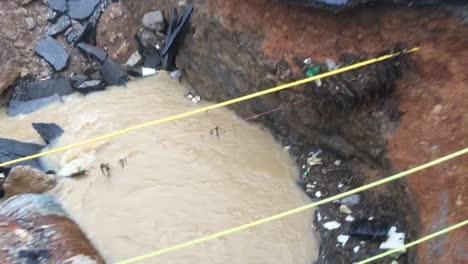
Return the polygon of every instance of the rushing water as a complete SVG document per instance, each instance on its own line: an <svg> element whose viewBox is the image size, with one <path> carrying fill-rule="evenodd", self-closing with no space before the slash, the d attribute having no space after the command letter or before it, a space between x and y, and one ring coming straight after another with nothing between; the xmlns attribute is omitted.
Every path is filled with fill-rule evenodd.
<svg viewBox="0 0 468 264"><path fill-rule="evenodd" d="M201 115L137 131L114 139L54 155L48 159L58 166L63 166L81 155L87 155L95 158L87 174L79 178L66 178L52 191L63 203L65 207L77 221L109 262L114 262L183 242L245 223L305 204L308 200L296 186L297 171L288 153L277 144L270 134L256 125L244 122L229 110L221 109ZM32 122L55 122L66 131L54 147L59 147L98 136L134 125L195 109L206 104L202 103L195 105L183 96L186 90L164 73L157 76L129 83L127 88L116 87L104 92L93 93L87 96L73 95L67 98L67 103L51 105L35 113L23 117L7 118L3 111L0 115L0 137L37 142L41 142L31 126ZM270 223L245 231L153 259L142 263L269 263L311 263L316 254L316 248L311 227L313 214L307 212ZM109 165L109 175L101 170L101 164Z"/></svg>

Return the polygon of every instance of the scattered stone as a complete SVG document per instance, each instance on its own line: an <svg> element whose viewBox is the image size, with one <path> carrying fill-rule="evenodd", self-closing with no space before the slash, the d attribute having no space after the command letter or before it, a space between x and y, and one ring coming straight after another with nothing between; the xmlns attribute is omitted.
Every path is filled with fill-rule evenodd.
<svg viewBox="0 0 468 264"><path fill-rule="evenodd" d="M58 175L64 177L74 177L83 175L91 166L95 159L95 151L90 152L92 153L81 153L79 157L67 163L60 171Z"/></svg>
<svg viewBox="0 0 468 264"><path fill-rule="evenodd" d="M61 46L61 44L51 37L47 37L46 39L42 41L36 46L35 50L36 54L40 56L50 64L51 64L56 71L60 71L65 69L68 65L70 57L65 48Z"/></svg>
<svg viewBox="0 0 468 264"><path fill-rule="evenodd" d="M37 24L35 20L33 19L35 18L30 17L26 17L25 20L27 27L28 30L33 30L36 26Z"/></svg>
<svg viewBox="0 0 468 264"><path fill-rule="evenodd" d="M61 15L57 12L53 10L49 10L47 13L47 20L52 23L55 23L60 16Z"/></svg>
<svg viewBox="0 0 468 264"><path fill-rule="evenodd" d="M54 37L62 33L66 30L71 26L71 21L68 16L64 15L65 16L61 16L56 23L49 27L47 34L48 36L52 36Z"/></svg>
<svg viewBox="0 0 468 264"><path fill-rule="evenodd" d="M376 221L363 220L359 220L352 223L350 230L350 234L360 239L382 241L386 239L389 228L389 226L387 223Z"/></svg>
<svg viewBox="0 0 468 264"><path fill-rule="evenodd" d="M336 160L334 163L335 166L340 166L341 164L341 160Z"/></svg>
<svg viewBox="0 0 468 264"><path fill-rule="evenodd" d="M382 249L395 249L404 246L405 237L405 233L401 233L397 232L396 233L397 229L394 225L388 231L387 236L387 240L381 244L379 248Z"/></svg>
<svg viewBox="0 0 468 264"><path fill-rule="evenodd" d="M68 5L68 14L71 18L81 20L83 20L91 16L96 8L100 2L100 0L69 0Z"/></svg>
<svg viewBox="0 0 468 264"><path fill-rule="evenodd" d="M323 224L323 227L329 230L331 230L338 229L341 225L341 223L334 221L329 221L331 222L327 222Z"/></svg>
<svg viewBox="0 0 468 264"><path fill-rule="evenodd" d="M84 43L79 43L77 46L82 53L89 58L91 58L98 61L102 63L106 60L107 56L107 53L103 50L94 46Z"/></svg>
<svg viewBox="0 0 468 264"><path fill-rule="evenodd" d="M119 64L111 59L111 58L107 57L101 69L101 73L103 77L104 80L110 85L121 85L126 83L128 79L127 80L127 75L126 73Z"/></svg>
<svg viewBox="0 0 468 264"><path fill-rule="evenodd" d="M348 215L347 217L346 215L345 221L350 222L354 221L354 217L350 215Z"/></svg>
<svg viewBox="0 0 468 264"><path fill-rule="evenodd" d="M359 204L360 200L360 196L357 194L355 194L344 198L339 201L340 204L344 204L351 207L356 205Z"/></svg>
<svg viewBox="0 0 468 264"><path fill-rule="evenodd" d="M138 51L135 51L130 57L125 64L131 67L133 67L139 65L143 60L142 56L141 55Z"/></svg>
<svg viewBox="0 0 468 264"><path fill-rule="evenodd" d="M38 133L44 141L48 144L50 143L63 134L64 130L60 127L57 125L53 123L33 123L32 125L33 127Z"/></svg>
<svg viewBox="0 0 468 264"><path fill-rule="evenodd" d="M68 7L67 0L47 0L47 5L53 10L57 11L61 13L65 13L67 11Z"/></svg>
<svg viewBox="0 0 468 264"><path fill-rule="evenodd" d="M158 69L162 62L161 56L156 52L154 52L145 57L144 66L144 67L149 68Z"/></svg>
<svg viewBox="0 0 468 264"><path fill-rule="evenodd" d="M106 85L105 81L101 80L87 80L89 81L85 81L79 85L76 89L77 91L81 93L86 94L97 91L105 90Z"/></svg>
<svg viewBox="0 0 468 264"><path fill-rule="evenodd" d="M85 75L77 74L79 75L75 75L70 78L71 83L72 87L76 89L79 86L84 82L90 79L89 78L89 77Z"/></svg>
<svg viewBox="0 0 468 264"><path fill-rule="evenodd" d="M6 199L18 194L37 193L43 193L49 190L55 186L56 182L55 178L53 176L46 174L39 170L35 168L28 166L15 166L10 172L4 184L5 195Z"/></svg>
<svg viewBox="0 0 468 264"><path fill-rule="evenodd" d="M435 105L432 111L433 114L438 114L443 108L443 106L439 104Z"/></svg>
<svg viewBox="0 0 468 264"><path fill-rule="evenodd" d="M356 246L353 248L353 252L356 253L359 251L360 247L361 246Z"/></svg>
<svg viewBox="0 0 468 264"><path fill-rule="evenodd" d="M142 21L142 25L147 28L154 31L163 31L164 29L165 24L163 15L161 11L157 10L158 11L147 12L149 13L144 14Z"/></svg>
<svg viewBox="0 0 468 264"><path fill-rule="evenodd" d="M341 205L340 205L339 209L340 213L344 214L348 214L348 215L352 213L352 211L347 205L343 204Z"/></svg>
<svg viewBox="0 0 468 264"><path fill-rule="evenodd" d="M323 195L322 194L320 191L317 191L315 194L316 197L319 198Z"/></svg>
<svg viewBox="0 0 468 264"><path fill-rule="evenodd" d="M51 96L43 98L31 100L26 102L25 101L21 101L11 100L9 103L8 110L7 112L9 116L15 116L19 114L28 114L34 112L43 107L52 103L59 102L61 102L61 97L56 94Z"/></svg>
<svg viewBox="0 0 468 264"><path fill-rule="evenodd" d="M16 159L36 154L40 152L44 146L36 144L30 143L26 143L10 139L0 138L0 163L2 163ZM42 169L38 160L29 160L31 161L26 161L19 163L11 165L11 167L22 165L28 165L38 169Z"/></svg>
<svg viewBox="0 0 468 264"><path fill-rule="evenodd" d="M345 246L345 245L349 239L349 236L347 235L339 235L337 238L337 242L341 244L341 246Z"/></svg>

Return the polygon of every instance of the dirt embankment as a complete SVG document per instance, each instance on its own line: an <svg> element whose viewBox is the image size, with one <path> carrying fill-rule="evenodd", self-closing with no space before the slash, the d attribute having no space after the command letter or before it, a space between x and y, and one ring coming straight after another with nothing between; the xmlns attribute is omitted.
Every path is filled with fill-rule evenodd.
<svg viewBox="0 0 468 264"><path fill-rule="evenodd" d="M371 98L358 106L345 107L335 102L313 99L318 94L308 91L313 85L269 96L234 107L244 117L281 107L280 111L258 118L271 127L287 145L301 145L296 153L300 162L304 162L303 152L308 148L321 147L350 162L352 183L370 182L392 172L409 168L466 147L468 112L467 96L468 26L444 7L418 8L360 8L333 14L325 11L289 6L265 0L238 1L206 0L197 2L191 28L185 37L177 60L180 67L184 68L187 81L207 99L222 100L274 86L303 76L300 61L309 57L315 62L323 63L326 58L341 62L340 56L347 53L368 57L401 44L422 47L421 52L411 56L408 68L397 68L403 71L402 79L390 88L398 77L387 79L375 76L380 73L389 76L391 66L362 71L373 80L381 80L376 84L362 84L362 87L381 86L389 91ZM413 176L406 181L369 192L370 214L380 210L382 215L400 219L411 239L437 230L466 218L467 157L462 157ZM462 263L466 260L466 231L460 230L418 247L418 263ZM162 8L168 13L177 1L150 0L137 2L123 1L124 5L137 21L146 10L153 8ZM323 187L328 195L339 192L324 180ZM323 176L319 172L314 179L323 179L347 177L341 174ZM347 81L339 78L324 85L328 87ZM410 205L413 200L419 213ZM334 257L327 256L331 264Z"/></svg>

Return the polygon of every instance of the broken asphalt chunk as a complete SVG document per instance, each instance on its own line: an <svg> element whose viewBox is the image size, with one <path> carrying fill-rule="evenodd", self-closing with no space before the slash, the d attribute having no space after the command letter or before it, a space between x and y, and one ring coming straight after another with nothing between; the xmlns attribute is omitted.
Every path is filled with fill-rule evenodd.
<svg viewBox="0 0 468 264"><path fill-rule="evenodd" d="M83 20L91 16L96 8L100 2L100 0L69 0L68 5L68 14L71 18L81 20Z"/></svg>
<svg viewBox="0 0 468 264"><path fill-rule="evenodd" d="M84 43L79 43L77 46L82 53L86 56L93 59L98 61L102 63L106 60L107 56L107 53L103 50L94 46Z"/></svg>
<svg viewBox="0 0 468 264"><path fill-rule="evenodd" d="M52 9L61 13L63 13L67 11L68 7L67 0L47 0L47 5Z"/></svg>
<svg viewBox="0 0 468 264"><path fill-rule="evenodd" d="M383 241L386 239L388 231L390 227L387 223L382 222L375 220L360 219L352 223L350 231L351 235L360 239L367 240Z"/></svg>
<svg viewBox="0 0 468 264"><path fill-rule="evenodd" d="M30 143L26 143L10 139L0 138L0 163L8 162L9 161L39 153L42 150L44 146L36 144ZM37 169L41 169L41 165L37 159L26 161L10 165L9 167L15 167L21 165L28 165Z"/></svg>
<svg viewBox="0 0 468 264"><path fill-rule="evenodd" d="M33 127L38 133L44 141L48 144L63 134L64 130L60 127L54 123L33 123L32 125Z"/></svg>
<svg viewBox="0 0 468 264"><path fill-rule="evenodd" d="M70 78L71 83L73 88L76 88L84 82L89 80L90 78L88 76L79 74L77 75L75 75Z"/></svg>
<svg viewBox="0 0 468 264"><path fill-rule="evenodd" d="M128 79L127 80L127 75L123 68L122 68L120 64L111 59L112 58L107 57L101 69L101 73L103 77L104 80L110 85L121 85L126 83Z"/></svg>
<svg viewBox="0 0 468 264"><path fill-rule="evenodd" d="M89 81L85 81L79 85L76 89L77 91L81 93L86 94L97 91L105 90L106 84L106 82L102 80L87 80Z"/></svg>
<svg viewBox="0 0 468 264"><path fill-rule="evenodd" d="M47 34L49 36L53 36L53 37L64 32L64 31L70 27L71 23L71 21L68 16L64 15L65 16L60 17L56 23L49 27Z"/></svg>
<svg viewBox="0 0 468 264"><path fill-rule="evenodd" d="M60 95L67 95L73 93L73 90L69 81L65 78L58 78L54 79L49 79L44 81L32 82L18 85L14 90L11 99L25 102L28 101L47 97L51 96L55 94Z"/></svg>
<svg viewBox="0 0 468 264"><path fill-rule="evenodd" d="M68 65L70 57L64 47L57 41L51 37L47 37L46 39L38 43L35 49L35 53L51 64L56 71L60 71L65 69Z"/></svg>
<svg viewBox="0 0 468 264"><path fill-rule="evenodd" d="M34 112L39 109L45 106L55 102L61 102L61 98L59 95L55 94L53 95L48 97L42 98L26 101L14 100L10 100L7 112L9 116L14 116L20 114L28 114Z"/></svg>

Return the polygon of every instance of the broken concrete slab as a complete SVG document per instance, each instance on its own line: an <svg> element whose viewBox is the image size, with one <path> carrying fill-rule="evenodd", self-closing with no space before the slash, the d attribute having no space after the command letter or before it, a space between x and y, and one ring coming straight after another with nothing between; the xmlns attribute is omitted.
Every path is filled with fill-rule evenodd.
<svg viewBox="0 0 468 264"><path fill-rule="evenodd" d="M63 16L61 16L56 23L50 26L47 33L48 36L52 36L54 37L62 33L66 30L71 26L71 21L69 17L65 15Z"/></svg>
<svg viewBox="0 0 468 264"><path fill-rule="evenodd" d="M68 5L67 0L47 0L47 5L52 9L61 13L65 13L67 11L68 7Z"/></svg>
<svg viewBox="0 0 468 264"><path fill-rule="evenodd" d="M70 94L74 92L72 88L69 80L65 78L57 78L55 79L50 79L43 81L24 83L17 86L14 90L11 99L14 100L24 101L24 102L28 101L47 97L51 96L55 94L60 95L66 95Z"/></svg>
<svg viewBox="0 0 468 264"><path fill-rule="evenodd" d="M64 133L64 130L59 126L54 123L33 123L32 125L33 127L45 142L48 144L60 136Z"/></svg>
<svg viewBox="0 0 468 264"><path fill-rule="evenodd" d="M76 75L75 75L70 78L71 83L73 88L76 88L84 82L90 79L88 76L80 74Z"/></svg>
<svg viewBox="0 0 468 264"><path fill-rule="evenodd" d="M80 51L86 56L93 59L98 61L102 63L106 60L107 56L107 53L103 50L97 47L84 43L79 43L77 46Z"/></svg>
<svg viewBox="0 0 468 264"><path fill-rule="evenodd" d="M57 41L51 37L47 37L46 39L38 43L35 49L35 53L51 64L56 71L60 71L65 69L68 65L70 57L64 47Z"/></svg>
<svg viewBox="0 0 468 264"><path fill-rule="evenodd" d="M92 92L105 90L106 85L107 85L105 81L103 80L87 80L79 85L77 88L74 88L79 92L85 94L91 93Z"/></svg>
<svg viewBox="0 0 468 264"><path fill-rule="evenodd" d="M100 2L100 0L69 0L68 5L68 14L71 18L81 20L83 20L91 16L96 8Z"/></svg>
<svg viewBox="0 0 468 264"><path fill-rule="evenodd" d="M9 161L39 153L44 147L44 146L37 144L21 142L13 139L0 138L0 163L8 162ZM34 168L42 169L40 162L37 160L31 160L22 162L14 164L8 167L15 167L21 165L28 165Z"/></svg>
<svg viewBox="0 0 468 264"><path fill-rule="evenodd" d="M111 59L112 58L107 57L101 69L101 73L103 77L104 80L110 85L121 85L126 83L128 79L127 80L127 75L123 68L122 68L120 64Z"/></svg>
<svg viewBox="0 0 468 264"><path fill-rule="evenodd" d="M147 28L154 31L163 31L165 26L164 17L162 12L158 10L154 11L152 11L145 14L144 15L142 19L142 25Z"/></svg>
<svg viewBox="0 0 468 264"><path fill-rule="evenodd" d="M62 101L60 96L56 94L51 96L43 98L36 99L28 101L10 100L7 112L9 116L14 116L20 114L28 114L34 112L39 109L45 106L55 102L60 102Z"/></svg>

